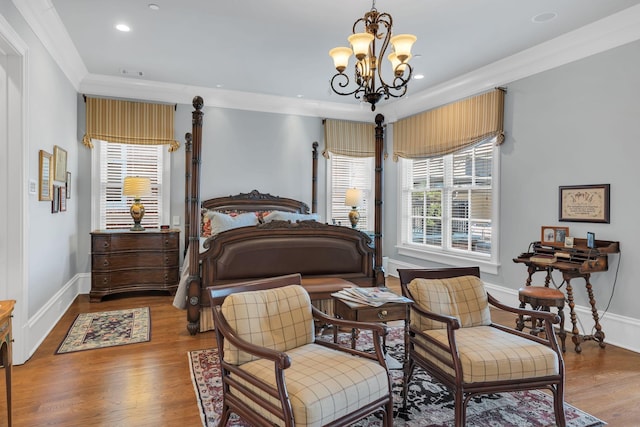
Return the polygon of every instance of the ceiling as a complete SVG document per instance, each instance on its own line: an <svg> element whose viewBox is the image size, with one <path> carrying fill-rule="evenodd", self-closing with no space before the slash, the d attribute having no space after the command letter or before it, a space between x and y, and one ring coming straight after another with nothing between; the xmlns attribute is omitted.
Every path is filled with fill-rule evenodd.
<svg viewBox="0 0 640 427"><path fill-rule="evenodd" d="M52 4L89 75L201 88L218 88L223 91L243 92L332 103L358 104L353 96L341 96L331 93L328 82L335 72L328 50L346 44L354 22L372 7L371 0L107 0L27 0ZM408 92L410 97L575 30L639 4L640 0L378 0L375 5L378 11L392 14L394 33L414 33L417 37L411 61L415 74L424 74L424 79L411 81ZM124 34L114 28L117 23L126 23L132 30ZM546 22L534 22L540 15L556 17ZM148 7L152 3L158 6L157 11Z"/></svg>

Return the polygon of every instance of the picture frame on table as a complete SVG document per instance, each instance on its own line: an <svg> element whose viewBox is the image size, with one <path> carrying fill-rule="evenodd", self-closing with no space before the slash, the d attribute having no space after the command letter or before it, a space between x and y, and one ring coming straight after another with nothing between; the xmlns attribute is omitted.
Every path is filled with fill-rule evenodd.
<svg viewBox="0 0 640 427"><path fill-rule="evenodd" d="M565 240L569 235L569 227L560 226L541 226L541 243L551 245L565 245Z"/></svg>
<svg viewBox="0 0 640 427"><path fill-rule="evenodd" d="M559 186L559 221L583 222L602 223L610 223L610 184L600 184L596 185L585 185Z"/></svg>
<svg viewBox="0 0 640 427"><path fill-rule="evenodd" d="M60 187L54 184L52 194L51 213L55 213L59 212L60 200Z"/></svg>
<svg viewBox="0 0 640 427"><path fill-rule="evenodd" d="M62 182L66 182L67 164L67 151L56 145L54 147L54 181Z"/></svg>
<svg viewBox="0 0 640 427"><path fill-rule="evenodd" d="M39 150L39 182L38 201L52 201L52 155L44 150Z"/></svg>

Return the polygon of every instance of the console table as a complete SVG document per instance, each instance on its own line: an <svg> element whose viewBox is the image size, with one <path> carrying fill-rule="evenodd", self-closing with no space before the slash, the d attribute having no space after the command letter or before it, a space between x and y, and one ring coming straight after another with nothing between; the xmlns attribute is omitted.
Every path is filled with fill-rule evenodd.
<svg viewBox="0 0 640 427"><path fill-rule="evenodd" d="M104 296L117 293L136 291L156 291L160 290L175 294L178 286L179 276L179 230L160 230L156 229L137 232L126 230L115 230L95 231L91 233L92 243L92 276L90 296L90 302L100 301Z"/></svg>
<svg viewBox="0 0 640 427"><path fill-rule="evenodd" d="M15 300L5 300L0 302L0 360L5 369L6 385L6 394L8 422L8 426L12 425L11 383L12 369L12 329L11 318L15 303Z"/></svg>
<svg viewBox="0 0 640 427"><path fill-rule="evenodd" d="M608 267L608 253L619 253L619 242L596 240L594 248L588 248L586 239L575 238L574 247L570 248L559 245L546 245L539 242L532 242L533 251L521 254L512 260L517 263L522 263L527 266L528 276L526 280L526 286L531 286L533 274L537 272L546 272L544 286L549 286L553 270L560 271L566 284L566 291L572 325L572 339L577 353L581 352L581 341L590 340L598 341L600 348L605 348L605 335L599 322L599 316L596 306L596 302L590 280L591 273L606 271ZM579 277L584 280L591 308L595 331L592 335L580 335L577 325L577 319L574 309L575 305L571 280Z"/></svg>

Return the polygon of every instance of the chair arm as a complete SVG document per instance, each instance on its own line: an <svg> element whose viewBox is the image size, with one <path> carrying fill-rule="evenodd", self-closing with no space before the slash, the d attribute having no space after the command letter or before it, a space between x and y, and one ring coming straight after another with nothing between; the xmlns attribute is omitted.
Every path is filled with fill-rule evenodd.
<svg viewBox="0 0 640 427"><path fill-rule="evenodd" d="M421 316L432 320L441 322L448 326L446 328L458 329L461 327L459 319L454 316L444 315L431 312L424 309L417 304L413 304L411 307L412 312L416 313Z"/></svg>
<svg viewBox="0 0 640 427"><path fill-rule="evenodd" d="M223 349L224 339L226 339L233 345L242 351L257 357L271 360L277 363L278 368L283 369L289 368L291 364L291 360L287 353L255 345L239 337L223 316L220 310L220 306L216 306L213 310L217 338L219 350L222 355Z"/></svg>
<svg viewBox="0 0 640 427"><path fill-rule="evenodd" d="M533 310L508 306L500 302L492 296L488 294L489 303L498 309L520 315L527 316L532 316L538 319L551 322L551 323L555 324L559 323L560 319L558 315L550 312Z"/></svg>

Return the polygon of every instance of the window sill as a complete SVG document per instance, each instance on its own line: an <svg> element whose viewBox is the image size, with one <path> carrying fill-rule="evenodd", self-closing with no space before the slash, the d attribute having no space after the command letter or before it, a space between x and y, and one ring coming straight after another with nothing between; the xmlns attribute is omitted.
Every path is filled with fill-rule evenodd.
<svg viewBox="0 0 640 427"><path fill-rule="evenodd" d="M489 274L497 275L500 264L492 261L486 257L462 255L441 251L432 251L406 245L396 245L399 254L410 257L433 262L454 266L468 266L472 263L480 267L481 272Z"/></svg>

